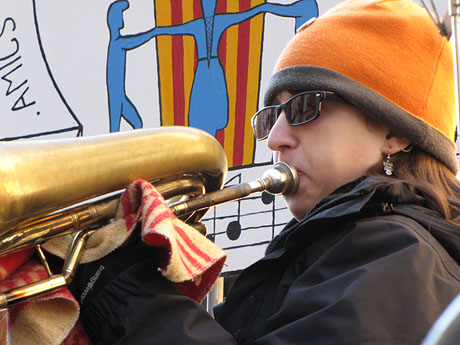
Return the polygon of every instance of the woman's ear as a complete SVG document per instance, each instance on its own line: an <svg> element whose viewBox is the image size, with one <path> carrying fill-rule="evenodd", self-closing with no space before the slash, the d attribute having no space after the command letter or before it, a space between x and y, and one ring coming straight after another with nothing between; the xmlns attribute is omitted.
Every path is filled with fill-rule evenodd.
<svg viewBox="0 0 460 345"><path fill-rule="evenodd" d="M388 154L388 149L390 149L392 155L393 154L405 150L411 145L411 143L407 138L398 136L393 134L389 132L386 137L386 142L388 146L386 148L387 152L383 152L383 154Z"/></svg>

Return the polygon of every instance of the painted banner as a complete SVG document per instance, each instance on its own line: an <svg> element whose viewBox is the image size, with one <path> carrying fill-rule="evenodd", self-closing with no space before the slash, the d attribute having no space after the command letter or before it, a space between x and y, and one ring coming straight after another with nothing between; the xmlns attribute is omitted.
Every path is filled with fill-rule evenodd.
<svg viewBox="0 0 460 345"><path fill-rule="evenodd" d="M67 135L78 136L82 134L82 125L64 99L54 78L46 58L45 49L41 41L40 24L37 19L35 1L27 0L3 0L0 4L0 109L1 119L0 140L10 140L37 137L63 133Z"/></svg>
<svg viewBox="0 0 460 345"><path fill-rule="evenodd" d="M157 51L159 71L159 84L163 125L189 125L203 128L216 137L225 149L231 167L253 163L254 149L250 119L257 109L259 89L261 47L263 28L263 15L259 14L252 19L253 14L241 15L246 11L264 2L263 0L217 1L215 10L210 6L203 8L200 0L186 1L155 0L156 26L172 28L168 33L173 35L158 37ZM194 25L183 25L192 21Z"/></svg>
<svg viewBox="0 0 460 345"><path fill-rule="evenodd" d="M162 125L183 125L201 128L217 138L224 148L231 167L247 165L254 162L254 151L255 147L250 120L258 108L263 34L264 28L264 13L270 13L281 16L295 17L297 27L318 13L315 1L301 0L287 5L267 3L263 0L221 0L211 1L189 0L155 0L155 14L156 26L154 35L158 37L157 54Z"/></svg>

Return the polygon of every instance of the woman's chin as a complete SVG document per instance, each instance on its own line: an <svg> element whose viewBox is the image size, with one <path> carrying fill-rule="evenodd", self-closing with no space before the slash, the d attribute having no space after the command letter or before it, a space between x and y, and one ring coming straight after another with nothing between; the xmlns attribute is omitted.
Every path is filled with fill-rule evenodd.
<svg viewBox="0 0 460 345"><path fill-rule="evenodd" d="M285 201L292 216L298 220L300 220L304 218L308 211L309 210L307 206L302 204L301 200L297 201L296 198L289 196L285 197Z"/></svg>

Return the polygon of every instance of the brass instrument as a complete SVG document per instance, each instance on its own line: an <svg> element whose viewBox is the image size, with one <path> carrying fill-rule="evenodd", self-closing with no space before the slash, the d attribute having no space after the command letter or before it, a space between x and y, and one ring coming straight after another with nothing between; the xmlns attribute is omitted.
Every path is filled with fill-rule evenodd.
<svg viewBox="0 0 460 345"><path fill-rule="evenodd" d="M95 231L95 227L105 223L115 216L121 192L112 194L124 189L132 182L138 179L150 180L163 196L171 201L170 208L178 217L190 223L198 222L210 206L237 199L264 190L274 194L289 194L296 190L298 181L296 170L281 161L256 181L221 189L227 174L227 163L224 151L215 138L200 130L187 127L163 127L94 137L34 142L10 142L0 144L0 177L3 182L0 189L0 256L22 248L34 246L50 276L44 280L5 292L0 295L0 309L50 292L70 283L76 270L87 239ZM53 237L73 234L73 242L63 266L62 273L54 275L50 272L41 244ZM87 200L99 198L91 202Z"/></svg>

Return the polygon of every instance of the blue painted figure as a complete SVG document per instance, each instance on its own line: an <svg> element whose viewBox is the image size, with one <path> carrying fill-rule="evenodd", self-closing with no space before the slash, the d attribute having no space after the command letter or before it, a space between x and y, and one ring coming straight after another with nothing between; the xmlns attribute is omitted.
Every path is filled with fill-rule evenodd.
<svg viewBox="0 0 460 345"><path fill-rule="evenodd" d="M270 13L282 16L295 18L296 30L309 19L318 15L318 8L315 0L299 0L290 4L284 4L264 3L242 13L215 14L217 0L202 0L201 4L204 17L193 20L177 26L158 27L136 35L122 36L119 31L124 27L123 12L130 6L127 0L119 0L110 5L108 10L107 21L110 31L110 40L108 49L107 72L107 82L110 118L110 132L119 132L121 116L134 128L142 128L142 120L133 104L127 97L125 88L126 56L127 51L138 47L148 41L153 37L161 35L190 35L194 37L196 43L198 62L191 91L189 109L189 126L200 128L215 136L217 131L226 127L228 120L228 100L226 82L223 68L218 56L218 46L223 33L230 27L243 22L261 13Z"/></svg>
<svg viewBox="0 0 460 345"><path fill-rule="evenodd" d="M107 63L107 70L106 72L110 121L110 132L118 132L120 128L120 124L122 116L133 128L140 128L144 125L135 107L126 94L125 85L126 63L126 53L127 51L138 47L145 43L153 37L153 29L140 34L123 36L120 34L120 30L124 27L123 12L130 7L127 0L120 0L111 4L108 10L107 17L107 22L110 32L110 39L108 48Z"/></svg>
<svg viewBox="0 0 460 345"><path fill-rule="evenodd" d="M215 14L217 0L202 0L202 10L205 18L199 18L177 26L157 27L153 30L155 36L164 35L190 35L194 37L196 44L198 60L190 97L189 114L189 126L201 128L215 137L217 131L226 127L228 120L228 100L226 82L223 68L218 56L218 46L223 33L230 27L245 21L261 13L270 13L287 17L294 17L296 21L296 29L311 18L318 15L318 8L315 0L300 0L288 5L268 3L261 4L247 11L239 13Z"/></svg>

